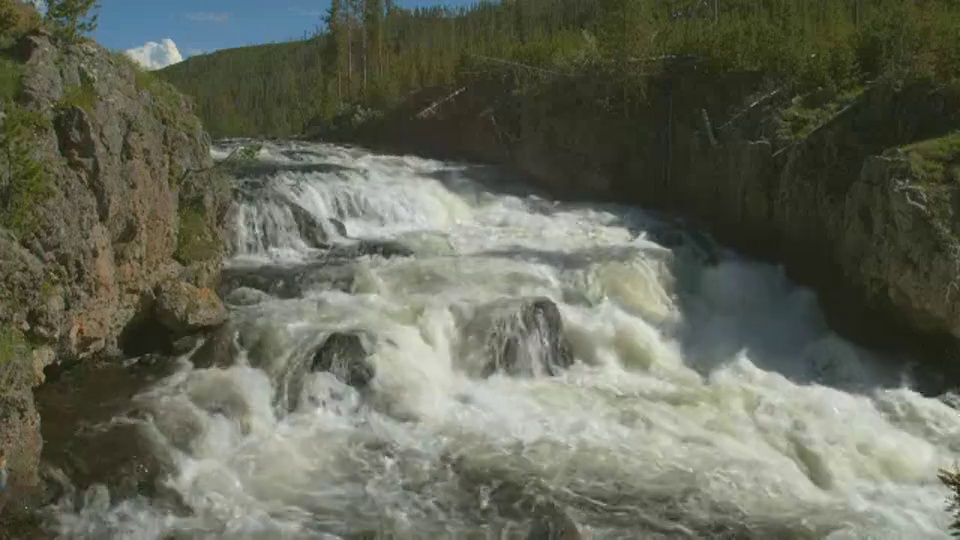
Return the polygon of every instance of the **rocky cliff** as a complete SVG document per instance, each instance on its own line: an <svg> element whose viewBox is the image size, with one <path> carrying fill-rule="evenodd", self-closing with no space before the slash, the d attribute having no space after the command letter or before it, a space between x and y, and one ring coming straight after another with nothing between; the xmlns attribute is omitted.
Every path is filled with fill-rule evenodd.
<svg viewBox="0 0 960 540"><path fill-rule="evenodd" d="M57 47L46 33L37 30L3 53L8 70L19 75L19 86L11 100L0 99L0 279L0 450L6 455L10 478L5 495L21 502L36 484L41 440L30 388L44 380L44 368L53 363L72 363L96 355L114 355L152 348L156 325L153 307L156 289L169 280L188 281L200 287L212 285L221 257L221 236L229 199L226 188L210 173L209 141L186 99L121 56L110 53L91 41Z"/></svg>
<svg viewBox="0 0 960 540"><path fill-rule="evenodd" d="M815 287L834 327L864 343L922 354L933 360L951 360L960 334L960 303L956 302L960 249L956 211L960 208L960 135L960 90L919 84L905 89L881 84L843 96L821 91L802 96L758 73L713 75L694 66L680 66L649 78L642 96L619 106L610 102L618 91L605 86L603 73L517 86L512 76L471 81L449 100L450 91L427 92L387 115L324 136L398 151L482 160L507 165L558 196L602 199L641 205L682 215L748 254L783 264L794 279Z"/></svg>

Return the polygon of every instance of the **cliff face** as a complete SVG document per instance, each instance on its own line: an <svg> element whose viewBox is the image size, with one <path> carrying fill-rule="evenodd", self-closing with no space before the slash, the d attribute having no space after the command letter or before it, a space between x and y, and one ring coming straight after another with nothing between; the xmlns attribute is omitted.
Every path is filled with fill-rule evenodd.
<svg viewBox="0 0 960 540"><path fill-rule="evenodd" d="M40 438L30 388L43 381L43 368L54 361L73 362L99 353L116 354L123 345L124 332L149 316L156 286L174 277L207 286L220 261L219 240L227 209L228 193L209 175L199 172L210 167L209 142L187 101L170 87L89 41L67 47L55 46L46 34L37 33L23 38L11 54L22 74L19 93L0 118L7 134L5 156L0 158L0 202L6 212L0 224L0 449L6 454L11 477L9 493L25 492L37 484ZM133 342L144 337L134 332Z"/></svg>
<svg viewBox="0 0 960 540"><path fill-rule="evenodd" d="M955 89L916 87L898 90L880 86L862 92L833 109L808 110L756 73L714 76L686 68L650 79L640 105L619 110L602 103L612 93L594 78L567 79L520 90L500 80L474 83L448 102L428 110L444 93L428 95L375 121L332 137L400 151L483 160L507 165L558 196L598 198L678 213L746 253L783 264L794 278L815 288L835 328L869 345L905 347L936 360L948 360L960 334L960 303L956 302L960 253L956 224L960 189L960 146L953 146L951 130L960 127L960 93ZM792 126L785 111L816 118L802 127Z"/></svg>

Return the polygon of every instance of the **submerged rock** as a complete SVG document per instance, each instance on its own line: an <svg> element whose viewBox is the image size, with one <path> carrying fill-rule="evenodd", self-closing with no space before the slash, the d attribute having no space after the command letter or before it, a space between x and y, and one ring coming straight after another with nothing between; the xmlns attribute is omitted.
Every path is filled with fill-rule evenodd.
<svg viewBox="0 0 960 540"><path fill-rule="evenodd" d="M584 538L574 520L558 504L551 502L537 504L534 510L535 515L532 526L527 536L527 540L580 540Z"/></svg>
<svg viewBox="0 0 960 540"><path fill-rule="evenodd" d="M157 454L145 422L144 414L137 411L134 397L156 380L154 372L139 366L127 367L108 360L103 362L91 361L85 363L54 381L41 386L37 393L37 403L43 417L44 461L62 471L79 492L98 484L106 485L115 501L141 496L158 497L166 490L160 481L171 465L165 456Z"/></svg>
<svg viewBox="0 0 960 540"><path fill-rule="evenodd" d="M363 389L367 387L375 375L374 366L367 360L372 352L360 333L345 333L335 332L329 336L314 354L310 367L310 371L325 371L331 373L339 380L357 389Z"/></svg>
<svg viewBox="0 0 960 540"><path fill-rule="evenodd" d="M331 218L327 220L339 236L346 238L348 235L346 225L342 221L335 218Z"/></svg>
<svg viewBox="0 0 960 540"><path fill-rule="evenodd" d="M517 376L557 375L559 371L572 365L574 361L572 350L564 331L563 321L557 305L546 297L502 302L493 307L493 319L490 324L486 347L489 358L483 372L484 377L500 371Z"/></svg>
<svg viewBox="0 0 960 540"><path fill-rule="evenodd" d="M244 267L230 268L224 271L220 291L231 305L252 305L261 302L271 296L281 299L301 298L307 290L314 289L337 290L348 292L352 290L354 282L354 266L351 262L329 261L324 259L296 266L277 266L267 265L255 267ZM259 296L251 290L261 292Z"/></svg>
<svg viewBox="0 0 960 540"><path fill-rule="evenodd" d="M196 335L189 335L176 340L171 344L171 353L177 356L186 354L193 350L200 342L202 336Z"/></svg>
<svg viewBox="0 0 960 540"><path fill-rule="evenodd" d="M232 290L226 295L224 299L227 304L240 307L257 305L266 301L272 298L269 294L258 289L246 287L241 287Z"/></svg>
<svg viewBox="0 0 960 540"><path fill-rule="evenodd" d="M324 225L323 220L314 216L306 210L295 204L287 204L290 210L297 227L298 232L301 238L309 247L318 248L327 248L330 244L331 237ZM331 223L327 227L334 227Z"/></svg>
<svg viewBox="0 0 960 540"><path fill-rule="evenodd" d="M400 242L389 240L360 240L352 244L341 244L333 246L324 256L328 259L355 259L367 256L377 256L385 258L402 257L411 257L415 256L415 252L409 247Z"/></svg>
<svg viewBox="0 0 960 540"><path fill-rule="evenodd" d="M227 319L227 310L215 292L209 289L201 289L184 282L170 281L158 287L154 311L158 321L176 335L183 335L218 326Z"/></svg>

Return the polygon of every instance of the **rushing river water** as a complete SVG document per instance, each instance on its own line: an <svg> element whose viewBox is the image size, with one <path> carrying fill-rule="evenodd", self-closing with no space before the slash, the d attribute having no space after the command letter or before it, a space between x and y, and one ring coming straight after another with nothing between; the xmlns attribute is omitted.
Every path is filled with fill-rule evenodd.
<svg viewBox="0 0 960 540"><path fill-rule="evenodd" d="M949 518L936 472L960 456L960 414L941 401L914 392L909 371L838 338L824 323L814 294L788 281L779 269L739 257L666 220L623 206L555 203L498 179L490 169L313 144L269 144L240 177L230 271L264 276L272 297L248 287L229 296L239 356L232 368L182 369L137 398L153 414L146 427L156 449L174 468L165 485L181 499L177 509L145 499L112 501L104 490L89 490L84 505L62 509L58 522L64 538L291 538L524 538L543 507L578 524L585 538L945 538ZM556 303L575 362L552 376L488 373L494 306L525 306L540 297ZM356 390L327 373L302 369L320 345L333 332L362 334L374 375L366 387ZM385 256L348 249L358 240L396 242ZM346 254L319 265L318 235ZM306 239L303 215L316 220Z"/></svg>

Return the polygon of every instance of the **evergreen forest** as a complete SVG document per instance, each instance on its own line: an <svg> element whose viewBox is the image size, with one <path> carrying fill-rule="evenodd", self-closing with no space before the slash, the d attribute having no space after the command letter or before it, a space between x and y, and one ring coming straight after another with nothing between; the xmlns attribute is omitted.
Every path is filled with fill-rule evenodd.
<svg viewBox="0 0 960 540"><path fill-rule="evenodd" d="M233 49L196 57L162 71L162 76L196 99L199 114L215 136L291 136L359 107L383 111L423 88L452 87L480 74L502 69L542 77L588 74L609 90L609 107L641 95L645 78L680 58L696 62L705 69L723 72L762 72L806 89L850 90L885 78L899 85L920 80L950 84L960 72L960 0L574 0L526 0L482 1L468 8L402 8L390 0L334 0L314 36L301 41Z"/></svg>

